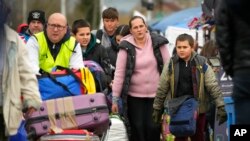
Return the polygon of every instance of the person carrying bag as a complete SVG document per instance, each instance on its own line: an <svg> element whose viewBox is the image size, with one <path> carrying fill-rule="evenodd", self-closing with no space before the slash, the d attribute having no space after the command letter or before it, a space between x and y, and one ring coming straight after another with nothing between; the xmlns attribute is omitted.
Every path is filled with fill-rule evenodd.
<svg viewBox="0 0 250 141"><path fill-rule="evenodd" d="M211 67L207 62L205 58L197 54L193 49L194 45L194 41L193 37L187 34L182 34L177 37L176 42L176 54L171 58L169 62L165 64L161 75L160 80L158 87L156 96L154 100L152 117L154 122L160 123L163 111L164 103L165 99L169 101L170 113L170 132L176 136L175 141L186 141L190 137L192 141L204 141L205 120L205 114L208 110L208 103L210 102L208 96L210 95L214 101L218 111L217 116L217 120L219 120L219 125L227 121L227 114L225 110L225 105L222 97L222 93L215 75ZM179 125L186 125L183 123L187 123L187 126L196 128L196 130L193 128L192 132L187 130L183 127L179 127ZM176 113L170 111L177 107L178 107ZM190 120L185 118L190 117ZM189 123L194 123L189 125Z"/></svg>
<svg viewBox="0 0 250 141"><path fill-rule="evenodd" d="M172 134L178 137L180 137L191 136L195 134L196 130L196 123L198 111L198 104L197 100L193 97L189 95L185 95L177 98L174 98L168 101L168 110L170 117L170 122L169 129Z"/></svg>

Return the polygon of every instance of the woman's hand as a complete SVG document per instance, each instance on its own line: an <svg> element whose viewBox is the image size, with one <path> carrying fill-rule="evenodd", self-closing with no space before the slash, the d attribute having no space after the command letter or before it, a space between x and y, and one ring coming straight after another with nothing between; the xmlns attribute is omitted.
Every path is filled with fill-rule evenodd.
<svg viewBox="0 0 250 141"><path fill-rule="evenodd" d="M117 114L118 112L118 104L112 104L112 112L113 114Z"/></svg>

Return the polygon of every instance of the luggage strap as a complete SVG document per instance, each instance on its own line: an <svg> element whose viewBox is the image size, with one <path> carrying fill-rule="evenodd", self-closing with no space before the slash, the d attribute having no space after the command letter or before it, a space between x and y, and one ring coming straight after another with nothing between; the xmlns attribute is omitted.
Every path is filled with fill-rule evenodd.
<svg viewBox="0 0 250 141"><path fill-rule="evenodd" d="M59 114L60 112L59 117L61 121L61 126L63 129L76 128L77 126L75 115L75 111L74 109L72 97L66 97L64 98L55 100L57 101L57 106Z"/></svg>
<svg viewBox="0 0 250 141"><path fill-rule="evenodd" d="M46 105L47 107L48 117L49 121L52 128L56 126L56 118L54 112L55 114L55 100L54 99L46 101Z"/></svg>
<svg viewBox="0 0 250 141"><path fill-rule="evenodd" d="M75 118L75 114L72 97L67 97L60 99L50 100L46 101L46 104L48 113L48 117L51 127L49 128L55 128L56 126L56 122L57 118L55 112L56 114L55 108L56 108L55 104L57 104L58 113L61 113L59 114L59 118L61 121L61 125L63 129L73 128L77 127L76 119Z"/></svg>

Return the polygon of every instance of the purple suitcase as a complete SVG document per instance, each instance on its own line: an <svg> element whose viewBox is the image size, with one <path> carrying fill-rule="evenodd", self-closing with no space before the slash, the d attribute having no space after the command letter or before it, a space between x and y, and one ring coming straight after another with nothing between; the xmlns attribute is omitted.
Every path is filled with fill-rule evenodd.
<svg viewBox="0 0 250 141"><path fill-rule="evenodd" d="M84 95L69 97L61 98L50 100L44 101L41 106L39 110L35 112L30 116L26 118L27 122L26 123L26 129L30 138L36 138L47 133L52 125L56 126L63 129L86 129L89 131L93 132L98 135L100 135L108 129L109 125L109 113L106 101L105 95L102 93L98 93L89 95Z"/></svg>

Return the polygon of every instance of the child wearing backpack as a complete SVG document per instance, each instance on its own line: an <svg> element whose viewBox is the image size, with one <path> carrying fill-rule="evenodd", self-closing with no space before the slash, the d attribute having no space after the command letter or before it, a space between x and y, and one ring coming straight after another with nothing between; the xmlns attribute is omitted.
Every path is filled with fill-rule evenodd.
<svg viewBox="0 0 250 141"><path fill-rule="evenodd" d="M187 34L182 34L177 37L176 42L176 49L177 53L171 58L169 62L165 64L161 75L160 80L157 91L153 106L153 120L157 123L161 122L161 116L163 111L164 105L164 100L169 100L183 96L192 96L196 98L198 102L198 114L196 122L196 130L195 134L190 136L192 141L204 141L205 118L205 114L209 108L207 106L208 94L210 94L214 101L216 105L217 111L217 119L219 122L221 124L227 120L227 115L225 109L224 102L222 98L222 94L216 78L211 66L207 63L205 58L199 55L193 50L194 42L193 37ZM185 141L189 138L186 136L176 136L175 141ZM171 127L171 120L170 125Z"/></svg>
<svg viewBox="0 0 250 141"><path fill-rule="evenodd" d="M110 60L109 59L106 49L101 45L99 40L91 33L91 27L88 21L87 21L83 19L78 19L74 21L72 25L72 32L77 41L78 43L79 41L82 50L83 60L84 61L88 61L90 60L96 62L91 65L99 64L97 65L99 66L100 65L104 72L104 74L99 74L102 75L103 81L102 85L103 86L99 85L96 86L97 92L101 92L107 87L108 87L111 81L111 70L109 67ZM92 74L95 68L89 70L93 71L92 72ZM91 67L89 66L85 64L86 67ZM98 77L94 74L93 73L94 77ZM98 83L96 84L101 84L99 83Z"/></svg>

